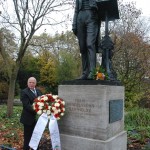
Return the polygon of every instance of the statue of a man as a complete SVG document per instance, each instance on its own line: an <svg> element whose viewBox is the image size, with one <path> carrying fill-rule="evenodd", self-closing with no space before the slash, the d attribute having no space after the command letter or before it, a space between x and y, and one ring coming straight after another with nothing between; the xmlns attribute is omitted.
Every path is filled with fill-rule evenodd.
<svg viewBox="0 0 150 150"><path fill-rule="evenodd" d="M100 20L98 14L98 7L96 1L97 0L76 0L75 6L75 10L74 15L72 28L73 32L77 37L79 42L79 46L81 54L82 62L82 74L80 78L78 79L84 80L88 79L92 79L92 71L95 69L96 65L96 53L98 50L98 42L100 26Z"/></svg>

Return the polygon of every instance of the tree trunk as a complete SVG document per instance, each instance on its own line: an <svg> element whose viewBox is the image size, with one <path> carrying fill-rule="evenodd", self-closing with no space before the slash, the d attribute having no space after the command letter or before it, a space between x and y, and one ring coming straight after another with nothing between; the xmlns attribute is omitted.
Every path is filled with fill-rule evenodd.
<svg viewBox="0 0 150 150"><path fill-rule="evenodd" d="M10 117L13 115L13 104L14 100L15 86L17 76L19 68L20 67L16 65L14 68L10 77L9 86L8 98L7 103L7 116Z"/></svg>

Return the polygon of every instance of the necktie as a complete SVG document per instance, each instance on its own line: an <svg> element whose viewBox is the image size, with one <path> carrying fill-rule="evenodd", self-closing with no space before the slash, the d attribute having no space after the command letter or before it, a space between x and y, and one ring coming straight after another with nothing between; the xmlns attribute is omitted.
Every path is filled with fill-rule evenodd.
<svg viewBox="0 0 150 150"><path fill-rule="evenodd" d="M32 90L35 95L36 97L37 95L36 90L34 89Z"/></svg>

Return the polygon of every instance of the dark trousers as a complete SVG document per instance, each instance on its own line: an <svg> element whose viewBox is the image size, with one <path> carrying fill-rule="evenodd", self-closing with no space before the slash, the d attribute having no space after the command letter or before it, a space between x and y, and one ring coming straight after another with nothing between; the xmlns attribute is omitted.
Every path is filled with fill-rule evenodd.
<svg viewBox="0 0 150 150"><path fill-rule="evenodd" d="M98 34L98 26L99 28L98 20L98 16L97 11L93 10L81 10L78 15L77 22L77 36L79 41L79 45L82 59L82 74L88 76L90 72L91 72L95 69L96 65L96 41Z"/></svg>
<svg viewBox="0 0 150 150"><path fill-rule="evenodd" d="M35 123L31 125L25 125L24 123L24 143L23 150L29 150L30 149L29 144L33 131L36 123Z"/></svg>

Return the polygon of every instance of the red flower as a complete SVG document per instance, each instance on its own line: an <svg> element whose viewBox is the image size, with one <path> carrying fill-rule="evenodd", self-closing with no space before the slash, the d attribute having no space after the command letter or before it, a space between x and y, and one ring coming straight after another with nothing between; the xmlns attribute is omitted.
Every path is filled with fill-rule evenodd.
<svg viewBox="0 0 150 150"><path fill-rule="evenodd" d="M48 110L48 105L46 104L44 105L46 110Z"/></svg>
<svg viewBox="0 0 150 150"><path fill-rule="evenodd" d="M53 115L56 117L54 118L59 118L61 116L58 114Z"/></svg>

